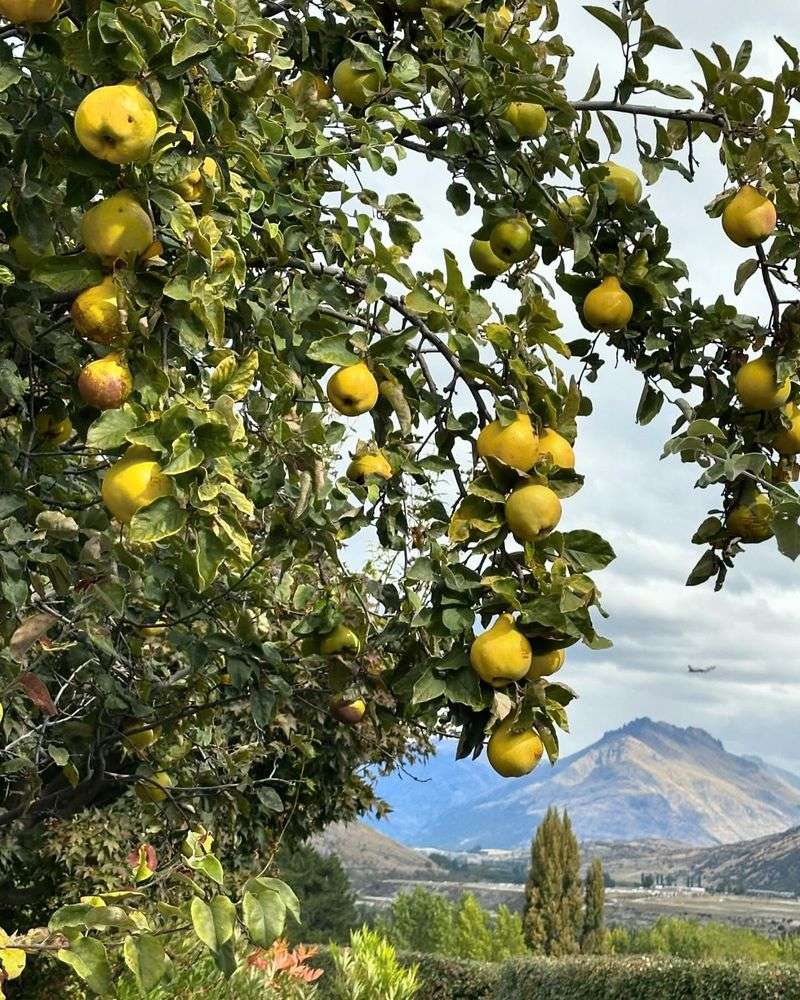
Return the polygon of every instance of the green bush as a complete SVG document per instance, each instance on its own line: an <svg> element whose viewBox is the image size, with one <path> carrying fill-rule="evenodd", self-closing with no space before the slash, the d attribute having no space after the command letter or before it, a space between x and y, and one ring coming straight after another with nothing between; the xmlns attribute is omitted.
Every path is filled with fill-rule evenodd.
<svg viewBox="0 0 800 1000"><path fill-rule="evenodd" d="M660 918L651 927L633 930L616 928L609 933L610 949L617 954L661 954L690 959L734 959L762 962L797 961L799 957L797 938L772 939L753 930L717 923L702 923L676 918Z"/></svg>
<svg viewBox="0 0 800 1000"><path fill-rule="evenodd" d="M374 926L400 951L439 955L477 961L499 961L518 955L526 954L521 915L501 904L495 915L484 909L471 893L463 893L457 903L453 903L440 894L421 887L416 887L410 891L400 893Z"/></svg>
<svg viewBox="0 0 800 1000"><path fill-rule="evenodd" d="M419 992L418 972L416 966L400 963L395 947L378 933L366 926L352 932L350 947L344 948L332 943L328 950L333 968L323 979L328 978L326 989L335 1000L412 1000Z"/></svg>
<svg viewBox="0 0 800 1000"><path fill-rule="evenodd" d="M747 964L738 962L698 961L641 955L622 958L606 957L512 960L502 965L498 986L491 1000L786 1000L800 996L800 970L795 966L775 964ZM459 998L458 993L452 993L453 1000Z"/></svg>
<svg viewBox="0 0 800 1000"><path fill-rule="evenodd" d="M418 990L414 996L414 1000L494 1000L495 990L499 982L502 965L472 961L446 958L437 955L403 952L398 954L399 961L406 967L417 967ZM333 989L335 970L334 962L329 949L324 949L309 963L315 967L323 969L326 974L318 981L320 1000L334 1000L337 996Z"/></svg>
<svg viewBox="0 0 800 1000"><path fill-rule="evenodd" d="M405 953L400 956L403 963L412 962L418 965L421 988L414 1000L494 1000L503 965L460 959L453 959L432 955L409 954Z"/></svg>

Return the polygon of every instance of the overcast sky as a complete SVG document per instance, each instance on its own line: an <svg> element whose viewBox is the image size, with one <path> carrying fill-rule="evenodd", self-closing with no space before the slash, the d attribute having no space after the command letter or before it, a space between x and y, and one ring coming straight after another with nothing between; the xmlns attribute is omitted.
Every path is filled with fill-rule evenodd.
<svg viewBox="0 0 800 1000"><path fill-rule="evenodd" d="M571 708L572 735L563 739L562 754L571 753L637 716L645 715L675 724L702 726L737 753L753 753L800 772L800 683L794 647L800 637L800 567L780 556L772 542L752 547L740 558L722 593L714 594L710 587L686 588L683 583L702 550L689 542L694 529L718 499L718 492L692 490L697 470L674 459L658 460L674 414L668 406L646 429L633 424L642 382L636 372L607 364L598 383L588 388L596 410L580 424L576 455L587 484L577 496L566 501L562 528L584 527L602 532L619 555L612 567L596 575L611 619L598 625L615 645L605 653L571 649L561 677L580 691L580 701ZM694 185L668 171L648 194L657 213L670 226L674 254L688 262L693 290L708 301L722 293L743 312L768 318L768 303L762 287L754 278L735 301L733 283L736 267L749 253L726 241L718 221L707 218L702 206L727 184L713 147L705 143L696 149L702 165ZM800 44L796 0L710 2L702 5L653 0L648 6L653 17L683 39L683 53L657 49L650 61L653 75L668 82L684 83L702 77L690 49L708 50L714 40L734 53L745 37L754 43L751 72L775 76L784 58L772 36L783 35ZM472 274L467 252L477 216L457 218L444 198L447 176L440 166L414 156L393 179L366 178L367 186L410 191L424 211L423 241L414 261L421 267L440 267L445 246L458 254L466 273ZM621 67L618 47L612 35L571 0L563 0L561 32L577 53L569 80L569 96L582 97L596 62L600 63L604 86L599 96L611 96ZM585 334L569 300L558 302L566 341ZM636 153L629 140L616 160L637 167ZM687 675L688 664L718 667L708 675ZM500 290L496 299L509 308L514 298ZM655 94L651 103L666 103Z"/></svg>

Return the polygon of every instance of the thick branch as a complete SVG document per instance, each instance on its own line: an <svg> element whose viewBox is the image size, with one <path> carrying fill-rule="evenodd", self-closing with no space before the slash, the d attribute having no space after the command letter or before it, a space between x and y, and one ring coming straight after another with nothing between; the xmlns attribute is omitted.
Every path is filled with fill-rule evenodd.
<svg viewBox="0 0 800 1000"><path fill-rule="evenodd" d="M724 127L726 123L723 115L711 112L663 108L653 106L625 103L613 100L572 101L572 107L577 111L601 111L675 120L711 125L719 127Z"/></svg>

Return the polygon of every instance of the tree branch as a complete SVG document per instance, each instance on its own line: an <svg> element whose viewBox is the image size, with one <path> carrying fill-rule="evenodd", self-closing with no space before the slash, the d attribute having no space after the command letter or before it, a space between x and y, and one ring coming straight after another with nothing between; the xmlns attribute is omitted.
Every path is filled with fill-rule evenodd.
<svg viewBox="0 0 800 1000"><path fill-rule="evenodd" d="M577 111L601 111L627 114L712 125L723 128L726 124L724 115L716 113L692 110L673 109L644 105L625 103L613 100L600 100L578 101L572 102L572 107Z"/></svg>
<svg viewBox="0 0 800 1000"><path fill-rule="evenodd" d="M463 381L473 396L478 412L484 423L490 423L491 417L478 389L463 369L457 356L437 334L417 315L409 309L401 299L387 292L380 296L383 301L402 316L412 326L419 332L421 337L434 346L454 371ZM302 258L290 257L288 263L291 267L299 267L307 271L321 276L326 275L336 278L344 283L360 290L366 289L367 283L348 274L342 268L306 261Z"/></svg>

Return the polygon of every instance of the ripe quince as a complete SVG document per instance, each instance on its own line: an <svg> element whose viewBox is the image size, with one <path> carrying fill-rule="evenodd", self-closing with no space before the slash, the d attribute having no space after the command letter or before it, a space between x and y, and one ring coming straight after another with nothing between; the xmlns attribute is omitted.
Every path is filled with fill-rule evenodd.
<svg viewBox="0 0 800 1000"><path fill-rule="evenodd" d="M521 542L531 542L545 535L554 529L560 520L562 513L561 503L557 495L547 486L536 484L528 484L513 491L506 501L505 510L505 520L515 538Z"/></svg>
<svg viewBox="0 0 800 1000"><path fill-rule="evenodd" d="M590 291L584 300L582 310L584 319L590 328L610 331L622 329L628 325L633 313L633 301L622 287L617 276L606 276L600 285Z"/></svg>
<svg viewBox="0 0 800 1000"><path fill-rule="evenodd" d="M500 615L493 625L474 640L470 649L470 662L476 673L486 682L496 688L500 688L525 677L532 663L532 650L527 637L515 627L514 619L511 614L505 613Z"/></svg>
<svg viewBox="0 0 800 1000"><path fill-rule="evenodd" d="M761 243L771 235L777 224L777 213L774 205L766 196L750 185L744 185L728 203L723 211L722 220L723 229L731 241L741 247L751 247Z"/></svg>
<svg viewBox="0 0 800 1000"><path fill-rule="evenodd" d="M135 83L127 82L117 85L99 87L87 95L80 104L75 115L75 131L82 146L98 158L116 164L125 164L145 160L149 155L158 127L155 107Z"/></svg>
<svg viewBox="0 0 800 1000"><path fill-rule="evenodd" d="M538 437L528 414L519 411L514 421L504 427L499 420L493 421L482 429L476 443L478 455L483 458L492 458L520 471L527 472L535 465L539 454L539 444Z"/></svg>
<svg viewBox="0 0 800 1000"><path fill-rule="evenodd" d="M113 351L104 357L88 363L82 368L77 383L78 390L83 400L89 405L101 410L115 409L121 407L131 394L133 387L133 380L129 367L120 354Z"/></svg>
<svg viewBox="0 0 800 1000"><path fill-rule="evenodd" d="M774 359L763 355L745 363L736 373L734 381L737 395L744 409L753 411L775 409L785 404L791 392L791 380L785 379L780 386L777 381L777 371Z"/></svg>
<svg viewBox="0 0 800 1000"><path fill-rule="evenodd" d="M378 400L379 388L376 380L365 362L358 363L340 368L329 380L327 390L328 399L337 411L348 416L360 415L372 409Z"/></svg>
<svg viewBox="0 0 800 1000"><path fill-rule="evenodd" d="M162 471L152 452L145 448L133 446L108 471L103 480L101 492L103 501L113 517L123 524L128 524L136 512L152 503L160 497L171 495L173 491L173 482Z"/></svg>
<svg viewBox="0 0 800 1000"><path fill-rule="evenodd" d="M116 286L112 277L107 275L102 282L83 291L74 301L71 308L71 317L76 328L80 334L88 339L101 344L109 345L123 336L122 317L118 308Z"/></svg>
<svg viewBox="0 0 800 1000"><path fill-rule="evenodd" d="M497 725L491 735L487 745L487 757L494 770L503 777L520 777L532 772L541 759L544 749L541 739L533 729L514 731L514 724L510 716Z"/></svg>
<svg viewBox="0 0 800 1000"><path fill-rule="evenodd" d="M149 215L130 191L122 191L88 208L82 220L81 231L86 249L109 261L141 255L153 242L153 226Z"/></svg>

